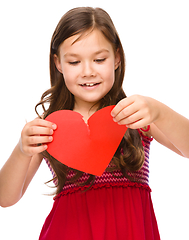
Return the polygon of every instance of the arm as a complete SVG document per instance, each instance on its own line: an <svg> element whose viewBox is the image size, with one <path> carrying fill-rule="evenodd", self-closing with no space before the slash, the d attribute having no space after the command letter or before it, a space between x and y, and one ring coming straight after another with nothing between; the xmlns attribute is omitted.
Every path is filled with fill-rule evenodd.
<svg viewBox="0 0 189 240"><path fill-rule="evenodd" d="M38 119L26 124L22 132L20 141L19 142L13 151L11 155L3 167L0 171L0 206L6 207L14 204L19 201L25 192L28 186L40 165L43 157L39 153L45 150L47 147L46 143L52 141L52 137L53 131L56 127L52 123L39 119Z"/></svg>
<svg viewBox="0 0 189 240"><path fill-rule="evenodd" d="M189 120L177 113L167 106L160 102L154 99L137 95L135 95L128 98L123 99L118 103L112 111L112 116L114 117L114 121L118 122L120 124L126 124L130 128L134 129L141 128L150 124L151 128L150 132L153 137L159 142L170 149L183 156L189 158Z"/></svg>
<svg viewBox="0 0 189 240"><path fill-rule="evenodd" d="M155 100L154 104L155 104L157 108L161 109L159 116L156 121L155 120L153 124L151 124L151 135L159 142L163 145L168 147L182 156L189 158L189 120L184 117L165 105Z"/></svg>
<svg viewBox="0 0 189 240"><path fill-rule="evenodd" d="M3 167L0 172L0 206L5 207L7 207L13 205L20 200L26 190L26 189L36 172L42 160L39 155L36 155L32 157L28 157L22 154L22 153L19 148L18 144L13 151L11 155Z"/></svg>

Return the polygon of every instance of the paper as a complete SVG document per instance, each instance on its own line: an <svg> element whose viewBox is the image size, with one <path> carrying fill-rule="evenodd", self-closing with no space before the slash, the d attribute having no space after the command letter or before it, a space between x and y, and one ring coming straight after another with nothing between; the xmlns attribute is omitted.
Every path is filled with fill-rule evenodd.
<svg viewBox="0 0 189 240"><path fill-rule="evenodd" d="M91 174L100 176L104 172L115 153L127 129L126 125L119 125L112 120L111 112L114 106L108 106L96 112L88 119L88 123L86 124L83 119L82 115L76 112L69 110L62 110L54 112L48 116L47 116L46 120L53 122L57 125L57 130L54 131L53 140L48 146L47 150L49 154L62 163L72 168Z"/></svg>

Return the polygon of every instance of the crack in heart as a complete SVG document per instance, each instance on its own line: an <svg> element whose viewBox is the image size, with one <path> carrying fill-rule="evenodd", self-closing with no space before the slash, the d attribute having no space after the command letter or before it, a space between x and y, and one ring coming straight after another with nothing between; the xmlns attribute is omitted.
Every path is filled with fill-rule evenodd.
<svg viewBox="0 0 189 240"><path fill-rule="evenodd" d="M86 122L84 119L84 117L82 118L87 127L88 133L89 136L90 134L90 128L88 124L88 119Z"/></svg>

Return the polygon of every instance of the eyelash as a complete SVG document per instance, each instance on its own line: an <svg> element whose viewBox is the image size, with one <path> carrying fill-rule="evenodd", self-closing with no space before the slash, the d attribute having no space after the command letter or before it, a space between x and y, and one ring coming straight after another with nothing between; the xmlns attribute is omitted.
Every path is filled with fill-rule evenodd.
<svg viewBox="0 0 189 240"><path fill-rule="evenodd" d="M105 58L101 59L98 59L94 60L94 62L99 63L101 63L105 61L107 59ZM76 61L72 62L69 62L70 65L76 65L80 63L80 61Z"/></svg>
<svg viewBox="0 0 189 240"><path fill-rule="evenodd" d="M107 58L102 58L104 59L96 59L95 62L100 63L104 62L106 59Z"/></svg>
<svg viewBox="0 0 189 240"><path fill-rule="evenodd" d="M76 65L80 63L80 61L76 61L72 62L69 62L70 65Z"/></svg>

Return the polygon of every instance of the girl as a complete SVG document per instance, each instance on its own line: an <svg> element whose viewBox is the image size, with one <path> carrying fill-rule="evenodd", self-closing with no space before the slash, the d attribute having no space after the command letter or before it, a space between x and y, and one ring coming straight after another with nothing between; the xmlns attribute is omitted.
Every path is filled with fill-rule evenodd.
<svg viewBox="0 0 189 240"><path fill-rule="evenodd" d="M22 131L20 140L2 169L0 173L0 205L4 207L11 206L21 199L44 157L53 174L53 180L57 188L53 207L43 226L39 240L66 239L101 239L156 240L160 238L151 199L150 190L148 183L148 169L150 144L153 138L159 142L182 156L189 158L189 121L163 104L151 98L135 95L127 98L122 88L125 68L124 52L117 32L108 14L103 9L83 8L76 8L65 14L60 21L52 37L50 53L50 66L51 88L42 95L41 101L35 108L42 104L44 115L26 124ZM54 123L49 122L44 119L51 113L58 110L68 109L80 113L85 121L98 110L109 105L116 105L111 113L113 120L121 125L125 125L129 128L123 138L113 158L102 176L98 177L69 168L56 160L47 153L47 143L53 141L53 134L57 127Z"/></svg>

